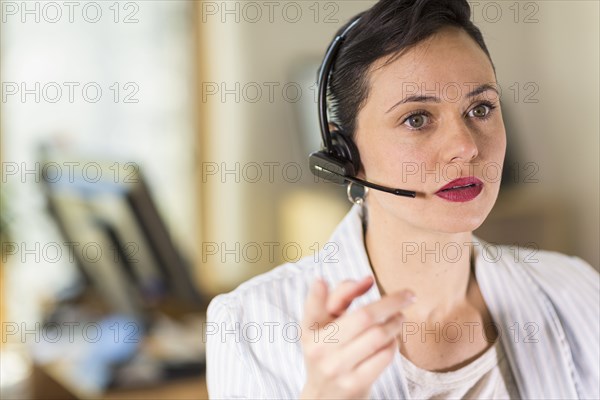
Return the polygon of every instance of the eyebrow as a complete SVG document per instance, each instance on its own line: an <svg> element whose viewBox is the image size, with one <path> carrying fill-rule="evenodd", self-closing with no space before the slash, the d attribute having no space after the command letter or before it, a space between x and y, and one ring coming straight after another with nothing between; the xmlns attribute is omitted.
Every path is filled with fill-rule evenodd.
<svg viewBox="0 0 600 400"><path fill-rule="evenodd" d="M435 96L419 95L412 95L404 98L392 106L392 107L385 112L388 113L398 106L410 102L422 102L420 103L429 102L440 103L441 99ZM479 86L467 94L468 98L474 97L486 91L491 90L499 95L498 89L494 86L490 84L484 84Z"/></svg>

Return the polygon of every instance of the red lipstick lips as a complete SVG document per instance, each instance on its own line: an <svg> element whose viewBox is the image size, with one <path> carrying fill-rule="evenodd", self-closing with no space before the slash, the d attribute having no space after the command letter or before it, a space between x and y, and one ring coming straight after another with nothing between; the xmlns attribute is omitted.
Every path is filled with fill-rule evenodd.
<svg viewBox="0 0 600 400"><path fill-rule="evenodd" d="M464 202L469 201L478 196L483 188L483 182L475 177L466 177L455 179L438 190L435 194L444 199L453 202Z"/></svg>

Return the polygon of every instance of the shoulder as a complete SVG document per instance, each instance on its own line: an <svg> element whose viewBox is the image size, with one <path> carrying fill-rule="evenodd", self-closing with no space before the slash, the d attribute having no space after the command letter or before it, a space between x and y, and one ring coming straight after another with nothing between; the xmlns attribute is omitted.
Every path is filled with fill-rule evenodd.
<svg viewBox="0 0 600 400"><path fill-rule="evenodd" d="M579 257L558 252L524 247L512 247L502 246L506 251L506 259L517 267L523 270L547 293L563 299L569 298L576 301L590 302L600 296L600 273L583 259Z"/></svg>
<svg viewBox="0 0 600 400"><path fill-rule="evenodd" d="M211 397L232 398L231 389L243 394L244 398L298 398L305 375L300 344L302 332L300 325L304 300L318 265L311 256L294 263L285 263L265 273L256 276L241 284L231 292L218 295L210 303L207 312L206 340L207 354L207 380ZM253 388L248 387L248 382L252 382Z"/></svg>
<svg viewBox="0 0 600 400"><path fill-rule="evenodd" d="M520 260L516 263L530 276L533 283L537 285L546 296L555 310L564 328L572 332L574 336L587 336L586 340L595 337L595 341L600 333L598 323L600 319L600 273L584 260L579 257L558 252L541 250L528 261Z"/></svg>
<svg viewBox="0 0 600 400"><path fill-rule="evenodd" d="M489 243L479 238L473 237L477 245L478 261L486 267L481 269L487 276L488 272L493 277L501 278L506 282L527 280L546 291L559 295L564 295L576 289L592 296L588 301L594 297L598 297L600 290L600 275L598 271L584 260L579 257L554 251L540 249L535 243L531 246L500 245Z"/></svg>
<svg viewBox="0 0 600 400"><path fill-rule="evenodd" d="M507 303L531 313L533 307L539 306L540 311L557 318L556 322L572 333L572 337L580 337L585 343L592 336L600 334L597 322L600 318L600 275L596 269L579 257L557 252L533 248L491 244L481 241L483 245L482 258L478 256L478 280L492 301L500 304Z"/></svg>

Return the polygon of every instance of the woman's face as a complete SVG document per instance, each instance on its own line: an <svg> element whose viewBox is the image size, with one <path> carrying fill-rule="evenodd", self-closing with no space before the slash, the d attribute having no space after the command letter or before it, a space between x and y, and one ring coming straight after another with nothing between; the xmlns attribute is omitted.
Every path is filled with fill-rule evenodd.
<svg viewBox="0 0 600 400"><path fill-rule="evenodd" d="M466 32L460 29L448 27L416 46L388 65L383 66L385 59L377 60L369 71L370 88L367 100L358 115L355 139L364 169L359 175L373 182L393 187L417 191L417 197L413 199L372 190L367 197L367 205L399 219L416 228L431 231L450 233L472 231L484 221L495 203L499 189L501 173L506 146L505 130L500 109L498 89L492 65L485 54ZM484 184L481 192L469 201L450 201L435 194L442 187L458 177L477 177Z"/></svg>

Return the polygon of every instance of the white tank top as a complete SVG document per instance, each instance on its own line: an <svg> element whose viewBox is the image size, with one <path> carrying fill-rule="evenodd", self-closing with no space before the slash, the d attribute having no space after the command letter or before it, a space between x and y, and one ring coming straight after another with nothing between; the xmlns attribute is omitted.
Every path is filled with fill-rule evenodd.
<svg viewBox="0 0 600 400"><path fill-rule="evenodd" d="M488 349L482 355L472 362L457 370L448 372L433 372L419 368L401 354L403 368L407 381L410 399L461 399L466 398L489 399L514 399L520 397L509 365L499 340L498 340Z"/></svg>

